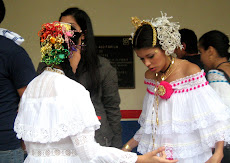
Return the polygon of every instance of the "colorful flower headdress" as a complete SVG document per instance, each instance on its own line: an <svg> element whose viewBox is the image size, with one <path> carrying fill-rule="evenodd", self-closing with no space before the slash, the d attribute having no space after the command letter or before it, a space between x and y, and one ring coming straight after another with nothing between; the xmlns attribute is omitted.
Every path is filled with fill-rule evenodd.
<svg viewBox="0 0 230 163"><path fill-rule="evenodd" d="M41 60L41 62L45 62L48 65L57 65L64 61L65 58L70 57L72 56L72 52L77 50L77 46L71 38L73 38L76 32L80 33L81 31L79 32L75 30L71 30L71 24L59 22L55 21L56 22L44 24L43 23L42 28L38 33L39 38L40 36L41 50L42 55ZM66 43L67 47L63 47L64 43Z"/></svg>
<svg viewBox="0 0 230 163"><path fill-rule="evenodd" d="M137 29L141 27L142 25L147 24L151 25L151 26L153 30L153 41L152 46L154 47L157 43L157 39L158 39L162 49L164 50L166 55L170 55L174 53L175 48L178 47L181 49L183 48L183 47L180 40L181 38L179 31L179 27L180 27L177 22L169 22L168 18L169 19L173 18L171 17L167 17L167 16L166 12L164 15L161 11L161 17L155 18L155 22L152 18L152 20L141 20L136 17L132 17L132 22L135 28L136 28L134 33L132 33L132 37L134 37L134 35Z"/></svg>

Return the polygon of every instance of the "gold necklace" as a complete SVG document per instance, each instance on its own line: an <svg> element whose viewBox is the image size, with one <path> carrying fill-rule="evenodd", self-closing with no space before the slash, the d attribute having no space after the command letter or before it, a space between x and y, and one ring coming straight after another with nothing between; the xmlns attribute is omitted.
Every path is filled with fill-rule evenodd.
<svg viewBox="0 0 230 163"><path fill-rule="evenodd" d="M46 67L45 70L54 72L64 75L64 72L62 70L54 68L48 67Z"/></svg>
<svg viewBox="0 0 230 163"><path fill-rule="evenodd" d="M170 61L170 65L168 69L167 69L165 73L162 73L162 75L160 77L162 81L166 80L171 74L175 69L173 71L172 68L175 62L175 58L173 56ZM158 72L157 74L156 72L156 77L159 76Z"/></svg>
<svg viewBox="0 0 230 163"><path fill-rule="evenodd" d="M162 73L161 77L160 77L162 81L163 81L169 77L174 70L171 70L175 61L173 56L170 60L170 64L165 73ZM154 90L155 95L155 99L156 107L155 111L156 115L156 122L157 126L159 125L158 110L159 102L158 95L157 91L158 93L158 87L156 87L156 84ZM153 147L153 151L154 149L155 143L154 134L152 134ZM155 82L157 85L157 78L159 74L157 72L155 75L156 78ZM154 132L153 118L152 119L152 129ZM156 131L156 125L155 127L155 133ZM153 117L153 115L151 116Z"/></svg>
<svg viewBox="0 0 230 163"><path fill-rule="evenodd" d="M158 73L156 73L155 76L156 76L155 83L156 84L154 90L155 99L155 103L154 105L156 104L155 110L156 116L156 123L158 127L159 123L158 112L159 102L159 94L160 96L159 92L162 92L158 90L162 88L158 86L157 85L158 80L157 82ZM183 60L176 64L178 65L174 66L173 66L175 62L175 58L173 57L172 56L171 63L171 64L166 72L162 75L161 76L161 80L163 81L165 80L173 73ZM153 146L153 151L154 149L154 142L155 144L154 134L152 134ZM153 119L152 117L152 130L154 131ZM155 131L156 133L156 129L157 129L155 125ZM153 115L152 116L153 118Z"/></svg>

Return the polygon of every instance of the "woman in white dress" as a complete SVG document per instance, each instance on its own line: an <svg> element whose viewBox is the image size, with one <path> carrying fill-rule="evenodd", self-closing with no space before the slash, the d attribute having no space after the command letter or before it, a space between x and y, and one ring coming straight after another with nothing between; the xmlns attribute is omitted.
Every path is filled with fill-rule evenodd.
<svg viewBox="0 0 230 163"><path fill-rule="evenodd" d="M80 45L81 31L75 29L71 30L71 25L65 23L55 22L42 25L42 29L39 33L41 44L42 62L45 62L48 66L41 75L37 76L28 86L21 99L18 114L15 121L14 129L19 139L21 138L24 140L28 154L25 163L79 163L84 162L123 163L146 162L170 162L166 160L163 153L161 158L155 154L161 152L165 149L161 148L153 152L140 156L134 153L124 151L114 148L101 146L95 142L94 137L95 131L100 127L100 123L95 113L94 108L90 99L89 92L80 84L66 76L64 72L71 71L73 67L76 69L81 57L80 51L77 45Z"/></svg>
<svg viewBox="0 0 230 163"><path fill-rule="evenodd" d="M230 55L228 51L229 49L229 38L223 33L219 31L215 30L205 33L199 40L199 50L201 54L201 60L204 64L208 72L207 77L211 87L216 91L223 101L229 108L230 106L230 60L229 62ZM224 157L222 161L222 163L229 163L230 161L230 145L228 144L227 144L224 149Z"/></svg>
<svg viewBox="0 0 230 163"><path fill-rule="evenodd" d="M147 91L144 99L142 112L139 121L141 126L132 139L128 142L122 150L129 151L138 145L138 152L144 154L161 146L165 146L166 155L168 160L178 159L178 163L197 163L212 162L219 163L223 156L223 151L224 141L229 141L230 127L230 115L229 108L221 102L219 97L206 81L204 71L194 64L187 61L175 58L172 56L176 47L183 48L180 42L179 25L170 21L166 14L163 15L158 18L150 20L140 20L137 18L131 18L136 30L133 36L133 47L136 54L149 70L146 71L144 81L147 86ZM213 156L212 154L212 148L217 147Z"/></svg>

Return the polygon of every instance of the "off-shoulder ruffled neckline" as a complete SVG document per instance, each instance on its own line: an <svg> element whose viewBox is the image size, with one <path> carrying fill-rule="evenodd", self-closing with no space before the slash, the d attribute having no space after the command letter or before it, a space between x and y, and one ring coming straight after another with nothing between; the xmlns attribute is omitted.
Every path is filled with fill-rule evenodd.
<svg viewBox="0 0 230 163"><path fill-rule="evenodd" d="M182 78L177 79L168 83L172 84L171 85L175 83L177 83L187 79L199 76L204 73L204 72L203 68L201 71L191 75L186 76ZM150 79L144 78L144 81L149 82L156 83L154 79ZM159 83L159 81L156 82Z"/></svg>

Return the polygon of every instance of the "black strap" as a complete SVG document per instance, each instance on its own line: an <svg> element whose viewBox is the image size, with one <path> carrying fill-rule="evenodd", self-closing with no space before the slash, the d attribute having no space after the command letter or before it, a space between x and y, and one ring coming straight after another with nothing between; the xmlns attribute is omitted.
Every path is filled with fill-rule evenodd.
<svg viewBox="0 0 230 163"><path fill-rule="evenodd" d="M226 72L221 69L216 69L224 73L224 75L228 82L230 83L230 78Z"/></svg>

